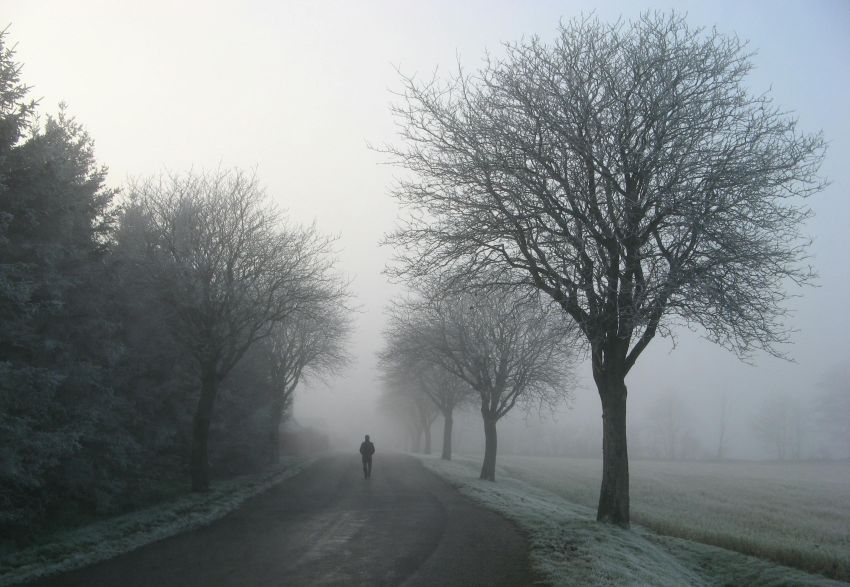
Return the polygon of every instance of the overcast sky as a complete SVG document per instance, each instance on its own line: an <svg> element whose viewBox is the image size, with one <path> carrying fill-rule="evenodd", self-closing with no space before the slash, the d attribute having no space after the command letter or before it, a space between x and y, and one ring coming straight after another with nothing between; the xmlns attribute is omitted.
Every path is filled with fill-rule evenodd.
<svg viewBox="0 0 850 587"><path fill-rule="evenodd" d="M757 53L750 83L755 92L770 90L777 104L796 113L805 131L823 130L830 145L822 171L833 183L810 202L817 215L807 228L814 240L812 261L820 275L820 288L795 292L795 344L788 349L797 363L758 356L754 367L741 364L734 356L701 340L697 334L682 333L673 353L669 341L655 340L628 378L632 414L657 394L671 389L692 403L696 411L709 412L722 391L738 398L742 411L752 410L766 393L810 394L829 368L850 361L850 202L847 169L850 162L850 7L849 1L751 2L588 2L348 1L130 2L83 0L66 1L0 0L0 27L10 24L9 36L24 67L23 76L45 112L54 112L61 100L94 137L97 159L110 168L109 183L121 187L128 177L215 165L255 167L269 194L297 220L316 221L323 232L338 234L341 266L350 277L362 308L352 342L356 361L342 377L299 394L295 415L306 420L322 418L347 440L379 426L375 404L374 353L380 345L383 306L394 290L380 273L390 253L377 243L392 227L398 211L387 193L393 172L366 144L394 141L394 129L388 106L399 84L397 70L428 75L437 67L450 70L458 58L469 67L477 64L486 49L498 54L500 43L531 35L551 38L559 20L593 10L603 19L630 18L647 9L686 11L689 22L746 38ZM565 423L601 413L594 388L586 384ZM581 374L588 381L589 365L582 365Z"/></svg>

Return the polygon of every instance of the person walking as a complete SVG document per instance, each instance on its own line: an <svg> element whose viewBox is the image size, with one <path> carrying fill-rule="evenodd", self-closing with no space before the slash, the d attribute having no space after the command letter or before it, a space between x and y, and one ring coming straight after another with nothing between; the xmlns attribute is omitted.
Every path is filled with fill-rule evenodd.
<svg viewBox="0 0 850 587"><path fill-rule="evenodd" d="M364 479L368 479L371 477L372 463L372 455L374 454L375 450L374 444L370 440L369 435L365 435L365 439L363 443L361 443L359 451L362 457L363 470L364 474Z"/></svg>

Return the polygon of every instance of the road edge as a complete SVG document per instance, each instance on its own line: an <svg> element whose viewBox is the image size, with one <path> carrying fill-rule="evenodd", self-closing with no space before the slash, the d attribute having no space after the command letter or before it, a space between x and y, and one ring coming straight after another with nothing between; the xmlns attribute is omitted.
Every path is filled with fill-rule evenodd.
<svg viewBox="0 0 850 587"><path fill-rule="evenodd" d="M278 466L260 473L212 483L209 492L185 495L143 509L56 534L55 540L20 550L0 560L0 587L8 587L92 565L122 555L160 540L209 525L242 506L245 502L296 475L315 462L316 458L288 457Z"/></svg>

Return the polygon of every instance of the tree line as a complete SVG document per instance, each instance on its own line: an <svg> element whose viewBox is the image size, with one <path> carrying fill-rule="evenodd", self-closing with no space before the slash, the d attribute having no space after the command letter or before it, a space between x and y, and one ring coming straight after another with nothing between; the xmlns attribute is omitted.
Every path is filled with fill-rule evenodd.
<svg viewBox="0 0 850 587"><path fill-rule="evenodd" d="M348 361L344 342L350 328L348 285L335 266L334 240L313 226L289 222L268 198L255 174L235 169L170 173L134 181L121 192L106 185L107 168L96 161L91 136L62 108L57 116L39 114L5 31L0 36L0 536L24 540L49 523L59 525L135 507L185 487L190 477L192 490L206 490L212 474L226 475L254 470L280 460L280 422L289 414L294 391L303 378L331 372Z"/></svg>
<svg viewBox="0 0 850 587"><path fill-rule="evenodd" d="M425 451L430 453L430 427L438 413L443 416L444 426L442 459L451 459L453 413L456 408L471 404L480 408L485 438L485 451L480 478L494 481L498 442L497 422L517 406L552 408L570 397L571 328L550 302L535 295L522 295L509 288L488 287L475 292L471 287L451 289L438 282L422 286L415 295L392 305L385 333L385 347L380 356L385 386L384 404L388 411L406 419L416 449L421 433L426 437Z"/></svg>
<svg viewBox="0 0 850 587"><path fill-rule="evenodd" d="M768 94L753 94L746 85L752 62L746 43L737 37L692 27L678 14L646 13L635 20L606 23L593 16L563 22L551 43L535 37L504 45L500 55L489 55L472 72L459 65L454 76L404 77L394 111L401 141L379 149L404 172L392 193L407 215L385 242L397 251L388 273L416 290L437 278L449 289L488 299L494 287L547 298L574 327L589 358L601 405L603 462L597 518L602 521L629 526L629 466L626 429L627 375L656 336L674 336L678 327L692 328L745 359L758 349L781 357L788 338L786 284L809 285L815 274L806 261L808 240L801 230L811 213L805 199L826 186L818 171L826 149L822 134L801 132L795 118L773 104Z"/></svg>

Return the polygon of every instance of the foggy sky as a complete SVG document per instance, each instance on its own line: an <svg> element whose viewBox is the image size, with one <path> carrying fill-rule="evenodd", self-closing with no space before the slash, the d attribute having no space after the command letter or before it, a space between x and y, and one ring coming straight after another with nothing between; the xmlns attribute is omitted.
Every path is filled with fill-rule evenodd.
<svg viewBox="0 0 850 587"><path fill-rule="evenodd" d="M389 105L400 86L396 69L429 77L435 68L448 72L459 58L468 68L477 65L486 49L498 55L500 43L535 34L552 39L559 18L572 18L595 7L600 19L632 18L646 8L686 12L691 25L713 26L751 41L756 69L749 79L754 93L770 89L776 104L797 114L803 131L823 130L830 146L821 172L833 182L810 202L816 214L810 225L812 263L820 274L819 287L795 291L793 326L799 330L789 351L795 364L757 354L751 367L688 331L680 333L675 351L668 340L655 339L628 377L631 422L656 395L672 391L689 402L693 413L712 414L720 394L729 393L742 422L769 392L811 397L824 373L833 365L850 362L850 237L847 230L850 213L847 167L850 160L850 12L849 2L609 2L598 8L591 2L404 2L400 1L296 2L149 2L3 0L0 4L0 27L11 24L9 34L33 97L41 97L41 112L53 113L61 100L94 137L97 160L110 168L109 185L120 186L129 178L170 170L224 166L255 167L268 192L295 220L317 223L321 231L339 235L340 260L362 307L351 342L356 361L343 375L325 384L298 389L295 416L304 421L321 420L354 447L363 433L384 430L376 405L375 352L381 346L382 309L397 287L389 285L380 273L391 253L377 243L392 228L398 212L387 192L394 173L367 145L396 141ZM589 364L580 366L583 383L572 411L558 420L564 427L600 416L599 400L589 377Z"/></svg>

